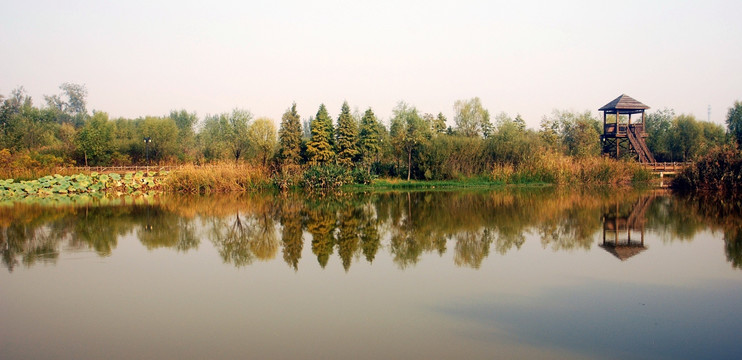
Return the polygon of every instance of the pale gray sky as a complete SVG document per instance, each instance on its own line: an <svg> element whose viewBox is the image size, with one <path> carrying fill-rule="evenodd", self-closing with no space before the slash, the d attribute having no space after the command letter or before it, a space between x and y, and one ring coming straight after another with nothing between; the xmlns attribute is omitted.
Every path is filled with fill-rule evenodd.
<svg viewBox="0 0 742 360"><path fill-rule="evenodd" d="M294 100L303 118L315 114L321 102L336 116L344 99L362 111L371 106L379 117L388 119L392 109L400 99L416 106L421 112L444 113L452 120L454 101L478 96L493 115L502 112L522 114L531 128L554 109L593 111L624 92L657 110L666 107L706 120L708 104L712 106L711 120L721 124L732 102L742 99L742 1L473 1L279 1L25 1L4 1L0 15L0 93L6 95L22 84L40 105L44 94L57 94L63 81L87 85L89 108L108 112L113 118L167 114L172 108L198 112L199 117L240 107L277 121Z"/></svg>

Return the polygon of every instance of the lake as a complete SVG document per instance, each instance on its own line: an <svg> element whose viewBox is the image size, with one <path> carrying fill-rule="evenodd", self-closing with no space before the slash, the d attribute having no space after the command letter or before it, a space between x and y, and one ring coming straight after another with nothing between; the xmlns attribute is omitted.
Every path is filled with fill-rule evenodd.
<svg viewBox="0 0 742 360"><path fill-rule="evenodd" d="M738 203L675 196L659 190L602 189L562 190L550 187L496 190L358 193L316 199L295 195L168 196L111 200L92 199L10 203L0 205L0 244L3 253L0 274L0 359L216 359L249 358L272 359L394 359L593 358L742 359L742 222Z"/></svg>

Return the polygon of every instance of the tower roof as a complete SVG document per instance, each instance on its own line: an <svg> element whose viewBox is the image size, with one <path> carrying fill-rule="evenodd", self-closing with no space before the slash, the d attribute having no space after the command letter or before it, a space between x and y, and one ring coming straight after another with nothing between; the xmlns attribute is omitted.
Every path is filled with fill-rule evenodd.
<svg viewBox="0 0 742 360"><path fill-rule="evenodd" d="M604 111L627 110L643 110L651 108L644 104L625 94L623 94L618 97L612 101L600 108L599 111Z"/></svg>

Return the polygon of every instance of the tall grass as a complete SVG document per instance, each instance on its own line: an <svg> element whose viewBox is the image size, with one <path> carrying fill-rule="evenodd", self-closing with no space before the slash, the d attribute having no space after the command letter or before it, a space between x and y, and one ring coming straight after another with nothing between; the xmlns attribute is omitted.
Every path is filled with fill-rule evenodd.
<svg viewBox="0 0 742 360"><path fill-rule="evenodd" d="M636 162L618 160L602 157L573 157L555 153L544 153L536 156L518 166L514 166L510 164L500 164L495 166L490 173L492 181L512 184L535 183L566 184L604 184L615 185L646 181L651 178L651 173Z"/></svg>
<svg viewBox="0 0 742 360"><path fill-rule="evenodd" d="M249 165L217 164L218 165L199 166L187 165L171 172L164 184L167 191L174 192L197 193L210 193L233 192L255 190L271 188L273 186L269 170L265 167Z"/></svg>

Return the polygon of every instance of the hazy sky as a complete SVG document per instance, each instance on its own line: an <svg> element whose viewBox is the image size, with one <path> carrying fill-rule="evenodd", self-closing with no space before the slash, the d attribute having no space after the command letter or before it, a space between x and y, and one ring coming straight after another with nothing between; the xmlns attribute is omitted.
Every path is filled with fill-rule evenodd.
<svg viewBox="0 0 742 360"><path fill-rule="evenodd" d="M392 109L401 99L417 107L421 112L444 113L452 124L454 101L478 96L493 116L498 113L521 114L532 128L554 109L598 112L598 108L624 92L657 110L668 107L706 121L708 104L712 107L711 121L722 123L732 102L742 99L742 1L632 1L610 2L588 1L278 1L4 1L0 15L0 94L6 95L22 84L39 105L45 94L57 94L63 81L87 85L89 109L105 110L113 117L132 117L167 114L171 109L185 109L203 115L225 112L237 107L277 120L294 100L303 119L315 114L323 102L335 118L344 99L362 111L370 106L382 119L388 119Z"/></svg>

